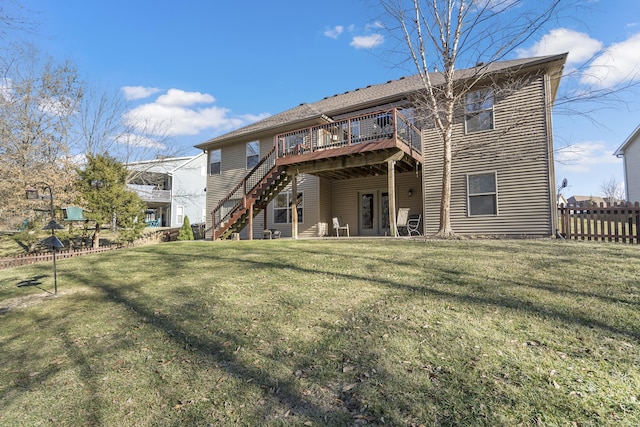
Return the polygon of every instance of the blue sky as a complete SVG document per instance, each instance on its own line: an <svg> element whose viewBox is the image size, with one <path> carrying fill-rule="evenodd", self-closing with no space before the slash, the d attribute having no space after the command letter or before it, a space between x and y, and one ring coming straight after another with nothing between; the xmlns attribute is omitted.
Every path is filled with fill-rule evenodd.
<svg viewBox="0 0 640 427"><path fill-rule="evenodd" d="M21 0L39 26L37 34L21 35L55 58L73 60L86 80L103 87L121 91L130 103L132 114L145 115L155 120L172 122L173 144L187 148L188 155L197 153L193 145L264 117L326 96L412 74L411 68L394 66L388 59L394 44L381 26L375 0L327 0L317 3L294 0L251 0L231 2L196 0L182 1L148 0L73 1L67 0ZM523 47L513 56L530 56L570 51L567 71L599 51L600 70L609 70L596 81L588 82L583 74L575 77L603 89L622 83L640 69L640 8L635 0L585 0L578 14L551 23L539 37ZM622 162L612 154L640 123L639 90L618 94L624 102L610 105L610 109L594 111L590 117L555 114L556 180L569 179L566 195L600 195L602 182L613 177L622 182Z"/></svg>

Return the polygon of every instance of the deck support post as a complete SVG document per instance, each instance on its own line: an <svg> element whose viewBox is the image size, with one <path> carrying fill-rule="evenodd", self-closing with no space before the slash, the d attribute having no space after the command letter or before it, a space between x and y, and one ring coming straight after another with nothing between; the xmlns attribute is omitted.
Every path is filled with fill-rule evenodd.
<svg viewBox="0 0 640 427"><path fill-rule="evenodd" d="M395 187L395 160L388 160L388 192L389 214L390 235L398 238L398 232L396 222L396 202Z"/></svg>
<svg viewBox="0 0 640 427"><path fill-rule="evenodd" d="M268 221L267 223L268 217L267 210L268 205L265 205L263 211L263 229L266 230L268 229Z"/></svg>
<svg viewBox="0 0 640 427"><path fill-rule="evenodd" d="M292 195L290 203L291 205L291 214L292 236L293 239L298 239L298 224L297 201L297 192L298 194L297 185L297 174L294 174L292 181Z"/></svg>
<svg viewBox="0 0 640 427"><path fill-rule="evenodd" d="M248 207L248 238L249 240L253 240L253 219L254 217L253 212L254 208L254 204L255 203L251 202Z"/></svg>

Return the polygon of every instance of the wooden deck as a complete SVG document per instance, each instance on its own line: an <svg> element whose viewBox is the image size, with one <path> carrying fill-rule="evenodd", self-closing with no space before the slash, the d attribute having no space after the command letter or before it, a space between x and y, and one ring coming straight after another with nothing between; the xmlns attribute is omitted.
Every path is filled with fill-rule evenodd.
<svg viewBox="0 0 640 427"><path fill-rule="evenodd" d="M371 175L387 174L387 163L391 160L395 161L396 167L399 172L415 170L423 162L422 158L419 131L395 109L347 118L343 120L287 133L277 136L277 155L276 164L287 167L287 173L305 173L337 179L343 179Z"/></svg>

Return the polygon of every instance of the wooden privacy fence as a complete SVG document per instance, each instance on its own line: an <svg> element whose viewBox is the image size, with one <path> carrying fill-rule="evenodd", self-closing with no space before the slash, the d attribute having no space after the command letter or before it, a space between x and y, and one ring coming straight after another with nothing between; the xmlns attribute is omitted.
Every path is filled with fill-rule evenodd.
<svg viewBox="0 0 640 427"><path fill-rule="evenodd" d="M567 205L561 204L558 208L558 232L566 239L604 241L608 241L640 244L640 203L623 203L610 205L602 203L598 205L587 202L583 202L575 205Z"/></svg>

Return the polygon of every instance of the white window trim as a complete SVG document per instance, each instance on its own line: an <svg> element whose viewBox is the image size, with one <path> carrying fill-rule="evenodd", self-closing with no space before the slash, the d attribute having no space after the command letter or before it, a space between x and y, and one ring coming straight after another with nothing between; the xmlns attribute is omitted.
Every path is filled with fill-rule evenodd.
<svg viewBox="0 0 640 427"><path fill-rule="evenodd" d="M257 156L256 164L260 161L260 143L257 139L256 141L251 141L246 143L245 146L245 161L246 169L248 170L252 170L255 166L255 165L250 167L249 166L249 158L253 156L249 156L248 150L249 144L253 143L257 144L257 152L255 156Z"/></svg>
<svg viewBox="0 0 640 427"><path fill-rule="evenodd" d="M282 207L283 208L277 208L275 204L275 197L273 201L272 213L273 223L277 225L282 224L291 224L290 218L291 216L291 204L292 200L291 199L292 191L280 192L279 195L286 194L287 196L287 204L286 208ZM276 210L287 210L287 222L275 222L276 216ZM304 224L304 191L298 191L299 194L301 194L302 200L298 208L302 209L302 215L303 221L299 221L299 224Z"/></svg>
<svg viewBox="0 0 640 427"><path fill-rule="evenodd" d="M222 171L222 160L221 149L210 150L208 160L209 174L210 176L221 175ZM211 158L213 153L217 151L220 153L220 159L218 163L220 164L219 171L218 173L214 173L213 174L211 165L213 163Z"/></svg>
<svg viewBox="0 0 640 427"><path fill-rule="evenodd" d="M491 131L495 129L495 116L494 112L495 102L495 92L490 88L485 88L472 91L468 92L465 96L464 109L464 120L465 134L474 134L474 133ZM467 100L467 96L473 93L480 92L491 92L492 102L491 107L476 111L470 112L467 111L467 106L469 105ZM476 116L488 111L491 113L491 127L487 129L469 130L467 126L468 121L468 117L472 116Z"/></svg>
<svg viewBox="0 0 640 427"><path fill-rule="evenodd" d="M482 217L494 217L499 216L499 197L498 176L497 171L487 171L483 172L478 172L470 173L466 174L467 198L467 217L471 217L475 218ZM471 194L470 191L469 178L473 176L482 175L487 175L492 173L494 176L495 188L495 192L477 193ZM496 212L489 214L471 214L471 198L475 196L485 196L487 195L495 195L495 200Z"/></svg>
<svg viewBox="0 0 640 427"><path fill-rule="evenodd" d="M183 224L185 215L185 206L183 205L177 205L176 208L176 224L181 225Z"/></svg>

